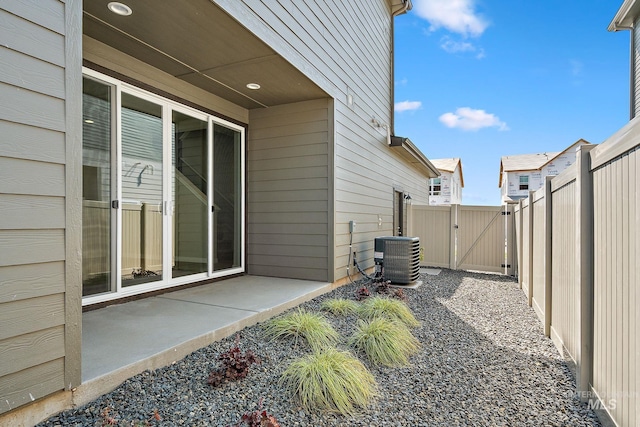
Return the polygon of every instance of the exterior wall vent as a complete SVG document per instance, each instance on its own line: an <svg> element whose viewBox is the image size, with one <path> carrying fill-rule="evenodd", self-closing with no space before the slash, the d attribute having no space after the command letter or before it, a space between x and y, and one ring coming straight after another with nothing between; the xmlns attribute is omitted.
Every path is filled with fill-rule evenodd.
<svg viewBox="0 0 640 427"><path fill-rule="evenodd" d="M419 279L420 245L420 241L418 237L408 237L390 236L388 237L377 237L374 241L374 258L376 273L381 273L383 279L399 284L409 284L415 282Z"/></svg>

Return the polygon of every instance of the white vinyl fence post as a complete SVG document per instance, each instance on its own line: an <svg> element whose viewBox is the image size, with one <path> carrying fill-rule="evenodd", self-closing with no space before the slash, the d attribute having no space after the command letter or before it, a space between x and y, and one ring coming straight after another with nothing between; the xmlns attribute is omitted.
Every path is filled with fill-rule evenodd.
<svg viewBox="0 0 640 427"><path fill-rule="evenodd" d="M576 360L577 364L576 375L577 390L583 401L588 400L593 372L593 358L594 350L593 346L594 310L593 306L594 290L594 273L593 269L594 259L593 212L594 207L593 200L593 183L591 171L591 161L590 152L595 146L583 146L578 148L576 160L577 165L576 194L576 223L577 267L576 272L579 276L580 292L579 319L580 337L579 356Z"/></svg>

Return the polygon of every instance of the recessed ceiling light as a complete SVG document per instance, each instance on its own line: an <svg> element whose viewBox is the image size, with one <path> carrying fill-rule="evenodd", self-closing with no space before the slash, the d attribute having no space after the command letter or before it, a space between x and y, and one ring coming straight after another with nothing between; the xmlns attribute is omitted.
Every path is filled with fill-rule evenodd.
<svg viewBox="0 0 640 427"><path fill-rule="evenodd" d="M132 14L132 9L128 6L120 2L110 2L107 6L110 11L116 14L123 16L128 16Z"/></svg>
<svg viewBox="0 0 640 427"><path fill-rule="evenodd" d="M255 83L249 83L245 86L248 88L252 90L257 90L261 88L261 86L259 84Z"/></svg>

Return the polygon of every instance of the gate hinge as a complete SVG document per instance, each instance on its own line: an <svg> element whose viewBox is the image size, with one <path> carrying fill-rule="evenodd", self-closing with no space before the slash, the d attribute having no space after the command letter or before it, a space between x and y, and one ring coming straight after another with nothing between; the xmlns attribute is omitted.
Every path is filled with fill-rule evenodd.
<svg viewBox="0 0 640 427"><path fill-rule="evenodd" d="M505 266L505 264L501 264L502 269L503 268L505 267L507 268L511 268L511 265L510 264L506 264Z"/></svg>
<svg viewBox="0 0 640 427"><path fill-rule="evenodd" d="M505 212L503 211L500 213L504 216L505 215L511 215L511 212L509 211Z"/></svg>

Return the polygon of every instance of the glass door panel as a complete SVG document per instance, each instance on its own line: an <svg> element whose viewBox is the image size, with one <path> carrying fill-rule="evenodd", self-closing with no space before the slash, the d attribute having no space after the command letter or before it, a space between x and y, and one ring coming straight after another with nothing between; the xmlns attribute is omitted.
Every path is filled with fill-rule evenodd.
<svg viewBox="0 0 640 427"><path fill-rule="evenodd" d="M242 225L242 136L240 132L218 124L214 124L213 133L213 196L214 206L212 250L213 254L214 270L222 270L241 266Z"/></svg>
<svg viewBox="0 0 640 427"><path fill-rule="evenodd" d="M121 215L121 278L123 287L163 280L163 127L161 106L127 93L122 93L121 110Z"/></svg>
<svg viewBox="0 0 640 427"><path fill-rule="evenodd" d="M172 115L172 178L171 199L174 205L172 220L172 277L179 277L199 273L206 273L208 268L207 238L209 205L208 194L208 122L174 111Z"/></svg>
<svg viewBox="0 0 640 427"><path fill-rule="evenodd" d="M112 261L111 252L113 211L110 204L112 197L111 173L112 127L112 115L113 111L112 98L113 87L84 77L83 82L83 192L82 215L83 224L82 231L82 265L83 297L113 291L111 276Z"/></svg>

